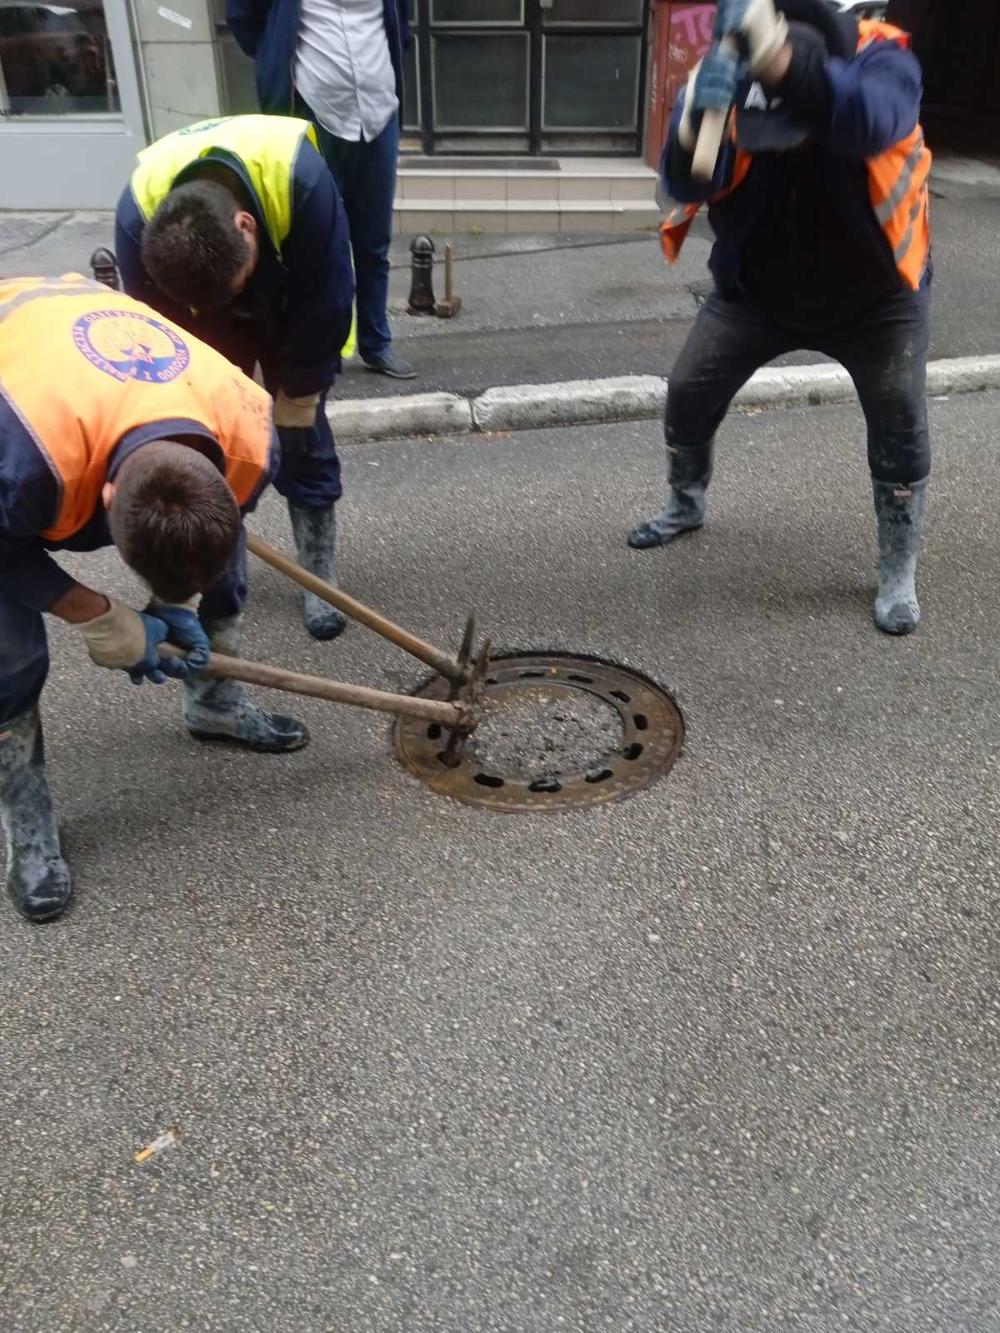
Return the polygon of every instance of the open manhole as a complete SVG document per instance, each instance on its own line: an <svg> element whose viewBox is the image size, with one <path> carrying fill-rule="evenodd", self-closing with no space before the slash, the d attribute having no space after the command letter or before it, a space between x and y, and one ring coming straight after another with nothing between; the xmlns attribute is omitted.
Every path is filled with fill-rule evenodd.
<svg viewBox="0 0 1000 1333"><path fill-rule="evenodd" d="M442 760L447 738L439 725L400 715L393 732L397 757L431 789L459 800L503 812L553 811L597 805L632 795L670 771L685 739L682 715L669 694L652 681L627 668L585 657L548 653L492 658L485 678L482 722L466 743L458 766L449 768ZM438 676L416 692L419 697L443 699L448 697L449 684Z"/></svg>

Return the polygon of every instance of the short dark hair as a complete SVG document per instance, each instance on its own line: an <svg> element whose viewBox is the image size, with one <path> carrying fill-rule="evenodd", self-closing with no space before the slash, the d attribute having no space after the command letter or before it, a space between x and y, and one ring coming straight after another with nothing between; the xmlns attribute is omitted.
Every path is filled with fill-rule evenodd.
<svg viewBox="0 0 1000 1333"><path fill-rule="evenodd" d="M179 602L207 589L222 576L233 556L240 535L241 519L237 501L224 476L199 450L173 441L155 441L136 449L122 464L115 479L115 491L109 514L110 534L123 559L164 601Z"/></svg>
<svg viewBox="0 0 1000 1333"><path fill-rule="evenodd" d="M232 283L248 260L246 240L235 224L238 203L225 187L213 181L194 181L172 188L144 228L141 245L142 262L151 279L170 299L190 308L220 308L233 300Z"/></svg>

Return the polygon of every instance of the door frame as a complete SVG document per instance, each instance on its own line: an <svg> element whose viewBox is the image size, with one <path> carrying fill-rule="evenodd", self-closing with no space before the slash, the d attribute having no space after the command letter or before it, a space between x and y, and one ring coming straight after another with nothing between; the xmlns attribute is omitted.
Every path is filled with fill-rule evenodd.
<svg viewBox="0 0 1000 1333"><path fill-rule="evenodd" d="M545 24L546 0L523 0L523 20L516 22L431 22L432 0L413 0L418 48L418 102L422 153L430 156L440 151L439 141L460 136L478 140L480 147L462 152L491 152L491 141L522 134L525 142L524 154L532 156L580 156L584 155L641 156L643 143L649 39L649 23L653 0L643 0L639 20L633 23L607 22ZM523 32L527 34L528 86L528 124L525 130L481 128L465 131L443 130L434 127L433 37L440 34L488 36ZM617 35L639 37L640 51L637 78L634 130L550 130L543 126L545 35L591 37ZM590 136L595 142L592 148L579 147L579 139ZM608 146L601 148L601 138L608 139Z"/></svg>

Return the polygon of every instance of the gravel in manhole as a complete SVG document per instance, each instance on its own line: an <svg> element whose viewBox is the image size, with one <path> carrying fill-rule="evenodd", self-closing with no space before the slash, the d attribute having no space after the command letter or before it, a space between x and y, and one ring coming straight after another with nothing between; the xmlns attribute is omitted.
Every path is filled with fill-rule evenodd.
<svg viewBox="0 0 1000 1333"><path fill-rule="evenodd" d="M619 713L595 695L583 689L551 690L540 684L519 694L485 698L481 723L469 741L469 758L487 771L524 782L600 768L623 747L624 733Z"/></svg>

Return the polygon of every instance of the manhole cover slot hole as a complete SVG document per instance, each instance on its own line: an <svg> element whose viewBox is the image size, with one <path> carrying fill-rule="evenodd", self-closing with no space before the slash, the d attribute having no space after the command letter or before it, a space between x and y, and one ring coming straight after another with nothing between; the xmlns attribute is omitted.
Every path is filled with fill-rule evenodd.
<svg viewBox="0 0 1000 1333"><path fill-rule="evenodd" d="M609 692L611 697L615 698L624 703L627 704L631 702L631 696L621 690L615 689L610 691Z"/></svg>
<svg viewBox="0 0 1000 1333"><path fill-rule="evenodd" d="M640 743L636 742L627 747L623 752L623 757L628 761L634 761L640 757L645 747Z"/></svg>
<svg viewBox="0 0 1000 1333"><path fill-rule="evenodd" d="M534 793L556 793L562 790L562 784L556 778L550 779L536 779L529 784L528 790Z"/></svg>
<svg viewBox="0 0 1000 1333"><path fill-rule="evenodd" d="M592 677L580 674L569 674L567 677L568 680L574 682L589 685L593 684L593 679Z"/></svg>
<svg viewBox="0 0 1000 1333"><path fill-rule="evenodd" d="M644 731L648 729L648 720L646 716L640 713L637 713L633 715L632 721L636 729L640 731Z"/></svg>
<svg viewBox="0 0 1000 1333"><path fill-rule="evenodd" d="M494 789L503 787L505 784L505 780L498 776L480 772L474 775L474 780L478 785Z"/></svg>
<svg viewBox="0 0 1000 1333"><path fill-rule="evenodd" d="M442 728L440 724L436 723L431 723L427 729L427 737L431 740L439 740L442 734Z"/></svg>
<svg viewBox="0 0 1000 1333"><path fill-rule="evenodd" d="M612 769L605 768L600 770L592 770L585 775L585 781L589 784L595 784L603 782L614 776Z"/></svg>

